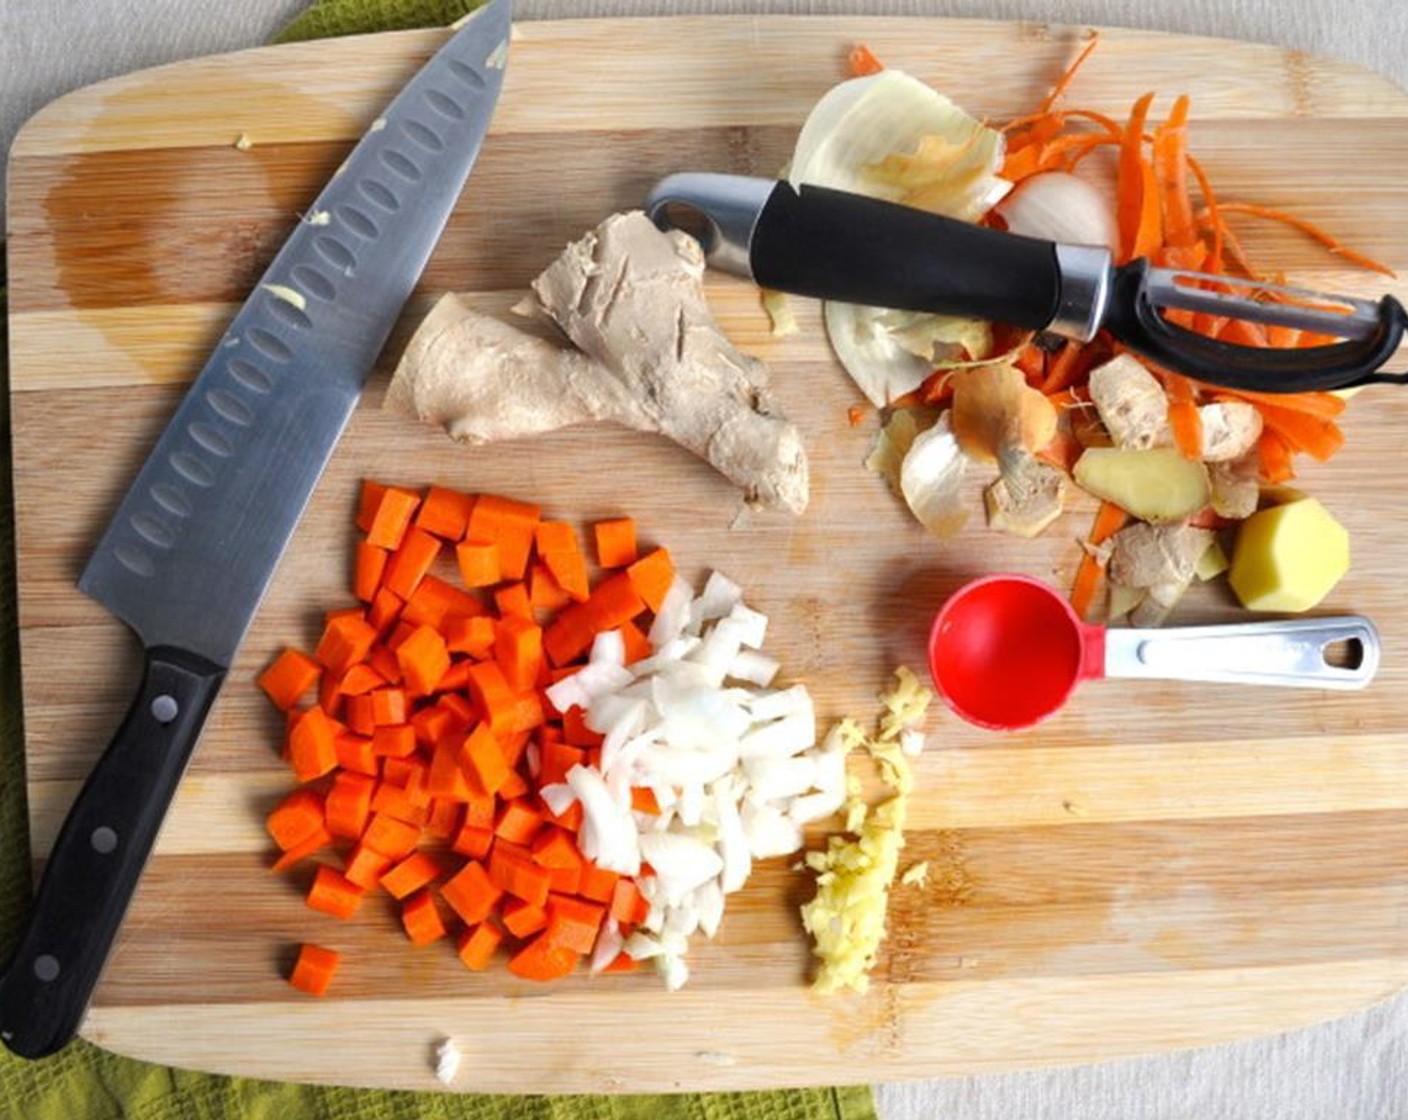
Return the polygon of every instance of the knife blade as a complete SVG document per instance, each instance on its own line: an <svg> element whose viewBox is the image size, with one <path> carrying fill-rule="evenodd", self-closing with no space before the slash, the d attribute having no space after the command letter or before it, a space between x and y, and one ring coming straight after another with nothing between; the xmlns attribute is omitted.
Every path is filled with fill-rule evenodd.
<svg viewBox="0 0 1408 1120"><path fill-rule="evenodd" d="M37 1058L61 1049L78 1028L170 802L245 631L386 339L434 248L479 152L503 82L513 0L494 0L472 16L403 88L318 196L234 319L186 394L112 518L78 585L133 630L144 645L144 673L132 705L74 802L49 855L27 927L0 980L0 1039L19 1056Z"/></svg>

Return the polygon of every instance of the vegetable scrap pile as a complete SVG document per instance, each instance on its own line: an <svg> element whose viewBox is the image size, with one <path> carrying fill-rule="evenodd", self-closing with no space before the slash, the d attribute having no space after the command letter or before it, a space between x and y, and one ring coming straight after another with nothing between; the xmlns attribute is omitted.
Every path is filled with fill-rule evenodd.
<svg viewBox="0 0 1408 1120"><path fill-rule="evenodd" d="M973 464L994 464L998 473L984 493L989 527L1021 536L1041 534L1061 515L1070 481L1103 500L1071 596L1081 614L1093 613L1107 571L1111 577L1104 614L1148 625L1162 621L1194 578L1216 576L1230 564L1214 534L1300 495L1274 489L1294 476L1296 455L1327 461L1345 442L1337 421L1347 401L1336 393L1264 394L1203 385L1135 357L1103 332L1086 345L967 319L828 303L824 319L834 352L863 393L887 415L869 463L936 537L952 536L969 517L961 486ZM1248 202L1220 199L1188 143L1190 100L1180 95L1162 122L1152 119L1153 93L1140 97L1124 122L1065 102L1099 40L1093 37L1034 113L996 129L972 119L941 94L858 48L850 54L851 77L823 96L802 128L791 165L791 179L858 192L1050 240L1108 246L1117 264L1142 256L1159 265L1214 274L1218 290L1259 299L1287 299L1258 285L1283 280L1258 271L1227 221L1234 214L1289 224L1353 265L1391 275L1391 270L1296 216ZM1347 566L1347 556L1320 565L1309 581L1284 548L1253 532L1242 564L1258 577L1230 581L1246 607L1264 610L1266 601L1317 603ZM1199 312L1169 311L1169 320L1215 339L1257 347L1296 348L1332 341L1324 336ZM1113 201L1103 190L1098 154L1113 157ZM1246 597L1239 588L1269 583L1277 594ZM785 313L775 292L764 303L774 317Z"/></svg>
<svg viewBox="0 0 1408 1120"><path fill-rule="evenodd" d="M408 939L419 946L453 937L459 959L471 970L484 970L504 945L509 972L529 980L557 980L586 960L592 972L629 970L651 958L671 988L685 982L688 938L714 935L727 895L744 886L754 859L790 854L802 847L801 825L839 810L846 796L844 751L837 742L817 746L811 700L804 687L772 688L779 664L762 652L768 619L745 605L740 587L715 572L697 597L663 548L640 555L631 518L598 521L593 533L601 576L594 585L575 528L523 502L432 487L424 494L367 481L361 495L353 584L359 606L331 611L314 655L288 648L261 674L259 685L287 716L286 757L300 783L267 817L268 830L282 852L274 871L316 860L307 905L340 919L352 919L369 894L396 905ZM303 945L290 980L304 991L322 995L338 967L339 954L325 946ZM453 556L462 587L433 573Z"/></svg>

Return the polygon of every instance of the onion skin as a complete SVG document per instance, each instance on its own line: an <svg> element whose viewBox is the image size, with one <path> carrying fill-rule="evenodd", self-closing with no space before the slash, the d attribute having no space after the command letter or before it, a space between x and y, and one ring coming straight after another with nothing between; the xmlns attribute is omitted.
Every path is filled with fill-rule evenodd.
<svg viewBox="0 0 1408 1120"><path fill-rule="evenodd" d="M994 209L1012 233L1075 245L1095 245L1115 252L1118 241L1118 230L1112 208L1100 190L1084 179L1066 172L1042 172L1024 180Z"/></svg>

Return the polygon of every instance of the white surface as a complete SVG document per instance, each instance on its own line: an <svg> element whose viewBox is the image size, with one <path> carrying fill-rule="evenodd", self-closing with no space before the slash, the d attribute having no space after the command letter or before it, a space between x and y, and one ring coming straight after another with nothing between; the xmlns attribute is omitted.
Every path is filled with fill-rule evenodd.
<svg viewBox="0 0 1408 1120"><path fill-rule="evenodd" d="M883 1120L1234 1120L1402 1120L1408 1117L1408 996L1367 1012L1289 1035L1169 1056L1070 1069L884 1086L876 1091ZM1143 0L946 0L879 4L744 0L632 3L621 0L518 0L520 16L544 16L778 11L952 15L1054 22L1116 24L1265 41L1346 58L1383 72L1408 89L1408 2L1398 0ZM301 0L0 0L0 140L6 150L20 123L50 98L101 78L175 59L258 44L304 6Z"/></svg>

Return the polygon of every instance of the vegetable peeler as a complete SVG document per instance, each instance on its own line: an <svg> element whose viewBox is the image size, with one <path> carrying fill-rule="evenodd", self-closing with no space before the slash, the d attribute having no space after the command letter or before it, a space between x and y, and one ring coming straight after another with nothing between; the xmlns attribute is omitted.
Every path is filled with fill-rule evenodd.
<svg viewBox="0 0 1408 1120"><path fill-rule="evenodd" d="M686 172L660 179L647 198L646 211L661 229L681 228L698 236L710 264L768 288L811 297L906 310L971 316L1088 342L1102 329L1149 361L1202 382L1239 390L1284 393L1339 389L1379 382L1408 384L1408 372L1386 373L1379 368L1394 355L1408 326L1408 311L1391 295L1374 301L1189 271L1162 268L1141 257L1117 267L1104 247L1058 243L1000 231L871 197L810 185L725 174ZM1169 320L1170 310L1205 313L1333 336L1337 342L1293 349L1248 346L1220 341Z"/></svg>

